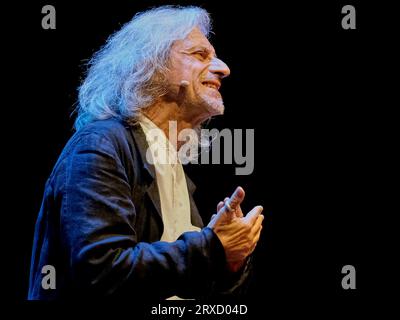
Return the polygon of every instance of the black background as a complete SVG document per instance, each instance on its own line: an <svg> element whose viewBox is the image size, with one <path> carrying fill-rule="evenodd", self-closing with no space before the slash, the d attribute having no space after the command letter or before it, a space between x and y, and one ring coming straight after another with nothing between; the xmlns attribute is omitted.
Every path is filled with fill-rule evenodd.
<svg viewBox="0 0 400 320"><path fill-rule="evenodd" d="M255 277L249 292L249 299L265 312L279 305L280 312L312 310L324 304L327 313L336 310L361 310L378 296L387 293L382 286L388 280L384 249L378 241L385 232L390 212L384 210L383 189L385 184L382 179L387 177L388 139L391 135L391 111L396 103L388 99L395 89L395 82L389 81L394 68L395 20L391 16L392 9L382 2L378 4L352 1L273 1L264 3L252 1L224 2L192 1L191 2L116 1L39 1L14 4L2 14L12 16L5 34L11 58L3 63L10 72L6 96L11 99L3 105L12 115L3 119L4 141L11 141L4 158L10 162L5 171L12 177L7 186L5 213L13 218L12 227L6 226L8 236L6 260L13 262L7 273L11 288L7 295L17 302L17 306L33 307L25 302L27 291L30 257L35 220L40 206L44 184L61 150L72 133L71 111L76 100L76 89L80 82L85 63L112 32L117 30L137 12L159 4L187 4L200 5L209 11L213 19L214 33L211 40L218 54L231 68L231 76L224 81L222 89L226 108L225 116L211 120L209 128L255 128L255 170L250 176L236 176L232 165L206 165L188 167L189 174L197 185L196 199L205 221L214 211L216 203L232 192L237 185L243 186L247 192L244 208L248 210L257 203L264 206L265 219L262 238L255 254ZM343 30L341 26L341 7L346 4L355 5L357 14L357 30ZM41 25L41 7L46 4L54 5L57 12L57 30L42 30ZM357 271L357 290L346 290L341 287L342 267L348 264L354 265Z"/></svg>

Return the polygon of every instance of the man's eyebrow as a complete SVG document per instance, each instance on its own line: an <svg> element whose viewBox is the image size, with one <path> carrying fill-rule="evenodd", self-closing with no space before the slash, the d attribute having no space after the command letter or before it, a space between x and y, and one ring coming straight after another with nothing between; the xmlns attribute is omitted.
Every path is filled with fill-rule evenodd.
<svg viewBox="0 0 400 320"><path fill-rule="evenodd" d="M217 56L216 52L208 47L200 45L196 45L187 49L185 49L185 51L189 51L192 52L198 50L203 50L209 53L210 55L211 53L214 57L218 57Z"/></svg>

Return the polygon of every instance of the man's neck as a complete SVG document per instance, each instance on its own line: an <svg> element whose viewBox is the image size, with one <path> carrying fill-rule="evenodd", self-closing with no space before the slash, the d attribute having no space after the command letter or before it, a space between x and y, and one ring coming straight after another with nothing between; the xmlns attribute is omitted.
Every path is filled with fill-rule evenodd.
<svg viewBox="0 0 400 320"><path fill-rule="evenodd" d="M199 127L204 120L194 116L188 115L183 109L183 108L174 103L161 102L163 103L157 103L143 110L143 114L162 130L165 133L166 137L170 137L169 132L170 127L169 124L170 121L176 121L177 129L178 136L180 132L185 129L194 129ZM184 143L178 141L178 149Z"/></svg>

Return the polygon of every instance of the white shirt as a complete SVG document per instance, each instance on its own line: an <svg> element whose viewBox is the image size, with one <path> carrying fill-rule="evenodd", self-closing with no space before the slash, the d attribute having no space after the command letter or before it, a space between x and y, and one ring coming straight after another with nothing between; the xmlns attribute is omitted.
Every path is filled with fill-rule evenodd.
<svg viewBox="0 0 400 320"><path fill-rule="evenodd" d="M143 116L138 120L145 134L149 147L146 156L148 161L154 164L156 175L156 181L160 197L162 216L164 227L164 231L160 240L170 242L176 241L181 234L188 231L199 231L201 229L191 224L191 214L189 197L185 175L182 165L179 161L176 150L162 130L146 117Z"/></svg>

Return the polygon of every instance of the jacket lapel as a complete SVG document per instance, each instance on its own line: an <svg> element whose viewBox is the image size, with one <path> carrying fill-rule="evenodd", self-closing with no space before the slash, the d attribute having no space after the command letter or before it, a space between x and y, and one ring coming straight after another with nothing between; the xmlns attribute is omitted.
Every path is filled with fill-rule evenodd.
<svg viewBox="0 0 400 320"><path fill-rule="evenodd" d="M194 200L193 195L196 189L196 186L186 173L185 174L187 184L189 197L191 213L191 221L192 225L202 228L204 224L202 220L197 207Z"/></svg>
<svg viewBox="0 0 400 320"><path fill-rule="evenodd" d="M131 126L131 130L135 143L137 149L140 155L143 165L148 175L148 182L146 190L147 194L148 194L162 221L162 215L160 198L156 182L156 178L155 169L154 165L149 163L146 158L146 153L149 147L144 133L140 125L138 123Z"/></svg>

